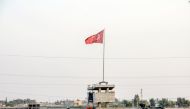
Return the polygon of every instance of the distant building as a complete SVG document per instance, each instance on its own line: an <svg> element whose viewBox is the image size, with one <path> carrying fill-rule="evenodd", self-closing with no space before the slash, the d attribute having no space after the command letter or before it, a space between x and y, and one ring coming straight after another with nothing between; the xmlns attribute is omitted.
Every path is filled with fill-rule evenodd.
<svg viewBox="0 0 190 109"><path fill-rule="evenodd" d="M78 100L74 100L74 105L75 107L79 106L83 106L84 105L84 101L82 100L76 99Z"/></svg>
<svg viewBox="0 0 190 109"><path fill-rule="evenodd" d="M67 107L75 106L74 105L74 101L72 100L65 100L64 102L63 100L63 105Z"/></svg>
<svg viewBox="0 0 190 109"><path fill-rule="evenodd" d="M3 105L4 104L0 103L0 107L3 107Z"/></svg>
<svg viewBox="0 0 190 109"><path fill-rule="evenodd" d="M28 106L24 106L23 108L23 106L19 107L18 106L12 107L0 107L0 109L40 109L40 105L38 104L29 104Z"/></svg>
<svg viewBox="0 0 190 109"><path fill-rule="evenodd" d="M5 101L0 101L0 107L5 107Z"/></svg>

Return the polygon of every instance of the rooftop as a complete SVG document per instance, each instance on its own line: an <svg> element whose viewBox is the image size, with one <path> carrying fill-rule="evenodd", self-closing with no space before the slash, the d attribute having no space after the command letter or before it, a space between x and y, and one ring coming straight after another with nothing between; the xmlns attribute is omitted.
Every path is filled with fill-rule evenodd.
<svg viewBox="0 0 190 109"><path fill-rule="evenodd" d="M94 85L89 85L88 88L88 90L99 90L100 87L101 89L102 90L107 90L108 87L110 91L111 90L116 86L112 84L92 84Z"/></svg>

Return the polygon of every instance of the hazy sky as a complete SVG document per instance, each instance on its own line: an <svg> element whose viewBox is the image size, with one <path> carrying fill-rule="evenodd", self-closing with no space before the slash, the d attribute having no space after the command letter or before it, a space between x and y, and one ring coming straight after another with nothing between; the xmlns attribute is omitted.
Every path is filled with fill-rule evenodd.
<svg viewBox="0 0 190 109"><path fill-rule="evenodd" d="M58 99L85 99L87 90L87 84L98 83L102 78L102 44L85 45L84 41L87 37L100 31L105 28L106 47L105 62L105 80L111 84L115 84L116 97L120 99L132 99L135 94L139 94L142 87L143 91L143 97L147 99L152 97L157 98L164 98L174 99L177 97L186 97L190 99L190 12L190 4L188 0L0 0L0 99L4 99L8 96L8 100L19 98L27 98L36 99L39 101L52 101Z"/></svg>

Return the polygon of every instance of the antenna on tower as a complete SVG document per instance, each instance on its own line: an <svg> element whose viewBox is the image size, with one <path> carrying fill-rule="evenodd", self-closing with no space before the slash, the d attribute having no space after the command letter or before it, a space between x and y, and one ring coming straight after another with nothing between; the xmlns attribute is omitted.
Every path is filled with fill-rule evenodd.
<svg viewBox="0 0 190 109"><path fill-rule="evenodd" d="M142 87L140 92L141 98L140 98L142 102L143 98L143 90Z"/></svg>

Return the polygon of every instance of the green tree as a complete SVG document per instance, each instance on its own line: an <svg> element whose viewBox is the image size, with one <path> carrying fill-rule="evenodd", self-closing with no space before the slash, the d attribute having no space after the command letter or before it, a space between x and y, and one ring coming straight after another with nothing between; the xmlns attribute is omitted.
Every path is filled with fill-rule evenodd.
<svg viewBox="0 0 190 109"><path fill-rule="evenodd" d="M179 107L189 107L190 105L190 101L185 99L186 98L177 98L176 106L177 105Z"/></svg>
<svg viewBox="0 0 190 109"><path fill-rule="evenodd" d="M6 106L10 106L11 107L15 106L19 104L25 104L36 103L36 101L35 100L25 99L15 99L17 100L13 100L6 103Z"/></svg>
<svg viewBox="0 0 190 109"><path fill-rule="evenodd" d="M127 100L123 100L122 103L123 103L125 107L132 107L132 102Z"/></svg>
<svg viewBox="0 0 190 109"><path fill-rule="evenodd" d="M140 103L145 104L143 105L148 106L149 104L150 103L146 100L141 100Z"/></svg>
<svg viewBox="0 0 190 109"><path fill-rule="evenodd" d="M161 98L163 99L158 101L160 106L165 107L169 107L169 104L168 99L164 98Z"/></svg>
<svg viewBox="0 0 190 109"><path fill-rule="evenodd" d="M154 107L156 103L155 99L152 98L148 101L150 102L150 106Z"/></svg>
<svg viewBox="0 0 190 109"><path fill-rule="evenodd" d="M139 105L140 99L138 94L137 93L134 97L134 101L132 102L134 102L134 106L137 107Z"/></svg>
<svg viewBox="0 0 190 109"><path fill-rule="evenodd" d="M173 101L169 100L168 103L168 107L174 108L176 103L177 102Z"/></svg>

